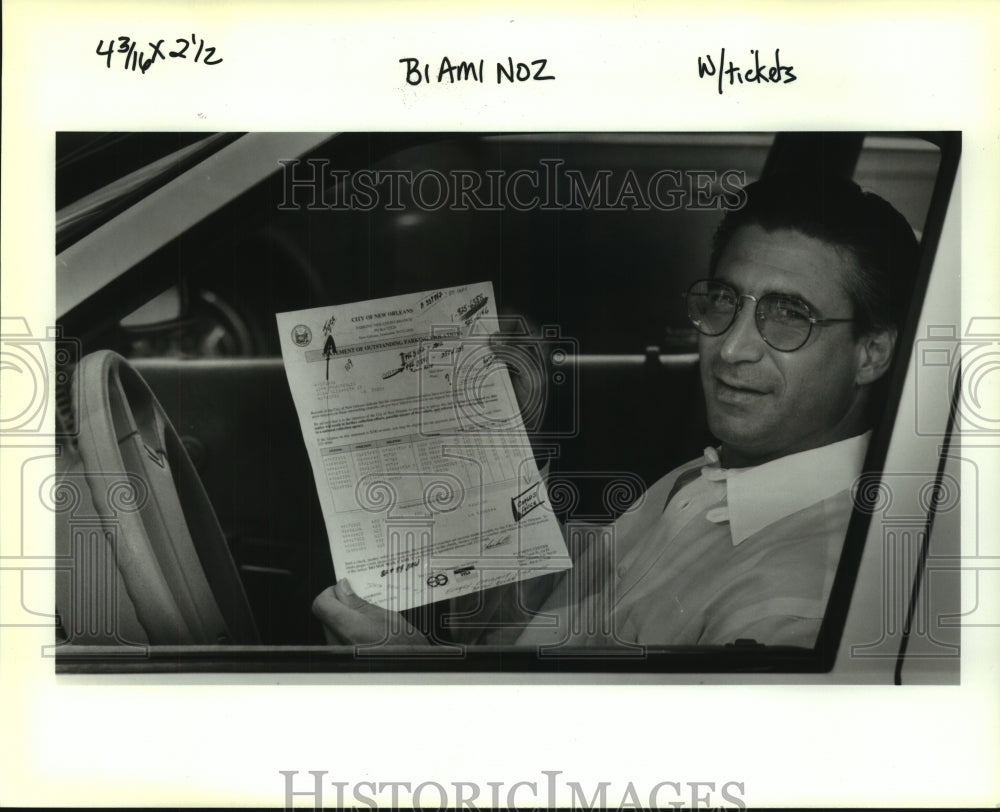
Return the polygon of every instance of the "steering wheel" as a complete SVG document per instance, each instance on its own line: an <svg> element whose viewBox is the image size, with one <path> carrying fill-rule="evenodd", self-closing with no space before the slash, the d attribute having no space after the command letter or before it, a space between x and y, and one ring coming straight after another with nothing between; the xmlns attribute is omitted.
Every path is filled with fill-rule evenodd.
<svg viewBox="0 0 1000 812"><path fill-rule="evenodd" d="M126 590L151 644L255 644L260 639L229 547L194 466L158 400L140 375L122 356L107 350L87 355L78 363L73 384L77 395L80 454L95 508L109 539L114 539L116 563ZM121 487L124 481L143 485L134 489L128 510L122 510ZM89 599L107 600L103 594Z"/></svg>

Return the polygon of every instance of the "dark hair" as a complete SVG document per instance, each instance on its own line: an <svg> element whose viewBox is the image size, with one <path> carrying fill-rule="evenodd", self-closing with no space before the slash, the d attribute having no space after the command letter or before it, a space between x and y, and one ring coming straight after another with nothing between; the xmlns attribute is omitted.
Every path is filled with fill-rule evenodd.
<svg viewBox="0 0 1000 812"><path fill-rule="evenodd" d="M714 275L721 255L738 228L747 225L758 225L768 231L791 229L852 252L860 270L849 282L848 294L854 305L857 335L873 328L901 327L909 306L917 270L918 244L912 228L896 209L876 194L864 191L853 181L833 175L774 173L745 187L745 206L726 213L715 234L710 262L710 275Z"/></svg>

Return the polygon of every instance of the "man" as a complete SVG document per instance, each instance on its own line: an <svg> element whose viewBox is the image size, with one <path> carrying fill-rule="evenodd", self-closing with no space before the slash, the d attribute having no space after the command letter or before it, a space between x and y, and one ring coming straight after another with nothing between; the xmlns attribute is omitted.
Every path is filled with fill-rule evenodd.
<svg viewBox="0 0 1000 812"><path fill-rule="evenodd" d="M716 234L708 277L688 290L688 315L699 332L699 358L709 429L721 444L651 485L638 509L626 512L607 533L568 539L575 567L557 578L539 578L481 597L499 623L480 642L613 646L634 644L723 644L745 639L773 645L813 645L822 620L852 508L851 486L860 472L872 424L884 401L884 383L910 299L919 248L910 226L888 203L841 178L777 175L749 185L743 208L727 213ZM313 607L333 642L423 642L422 636L407 624L356 597L343 581L318 596Z"/></svg>

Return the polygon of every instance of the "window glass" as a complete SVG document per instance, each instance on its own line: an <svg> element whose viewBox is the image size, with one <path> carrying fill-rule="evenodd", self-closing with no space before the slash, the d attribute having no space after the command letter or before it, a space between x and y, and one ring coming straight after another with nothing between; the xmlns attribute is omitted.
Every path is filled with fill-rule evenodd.
<svg viewBox="0 0 1000 812"><path fill-rule="evenodd" d="M901 136L870 135L865 138L853 178L862 188L875 192L890 202L904 215L919 237L923 231L940 160L940 149L935 145L920 138Z"/></svg>
<svg viewBox="0 0 1000 812"><path fill-rule="evenodd" d="M373 168L402 176L400 205L387 206L385 184L377 205L367 212L351 211L325 220L338 234L336 255L328 260L329 273L368 275L380 295L492 279L501 308L528 316L537 323L553 323L578 340L584 353L642 353L647 346L690 348L692 342L679 293L705 273L711 237L725 206L737 200L736 189L759 176L773 138L770 134L537 134L456 137L402 150Z"/></svg>

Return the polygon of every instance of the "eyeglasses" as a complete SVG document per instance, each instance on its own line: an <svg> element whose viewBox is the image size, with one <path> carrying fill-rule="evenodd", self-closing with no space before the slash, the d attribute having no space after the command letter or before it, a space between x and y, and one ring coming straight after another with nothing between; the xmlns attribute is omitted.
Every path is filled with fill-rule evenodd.
<svg viewBox="0 0 1000 812"><path fill-rule="evenodd" d="M784 294L770 293L757 297L740 293L729 284L714 280L699 280L692 285L686 293L688 317L699 332L708 336L718 336L727 331L742 308L744 298L755 302L755 322L762 339L771 347L782 352L792 352L802 347L809 338L814 325L856 321L856 319L838 318L817 319L808 306L802 301Z"/></svg>

